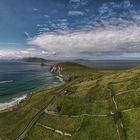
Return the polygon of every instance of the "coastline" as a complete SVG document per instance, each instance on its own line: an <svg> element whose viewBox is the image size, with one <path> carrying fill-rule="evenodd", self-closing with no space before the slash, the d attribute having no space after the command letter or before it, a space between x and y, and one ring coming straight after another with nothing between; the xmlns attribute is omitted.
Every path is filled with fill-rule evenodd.
<svg viewBox="0 0 140 140"><path fill-rule="evenodd" d="M26 102L24 101L28 100L29 97L33 95L32 91L31 93L26 94L19 97L13 98L11 101L3 103L0 103L0 113L12 111L17 108L22 104L20 103ZM56 74L56 77L59 79L60 83L60 84L55 84L57 85L54 84L47 88L46 90L57 86L61 86L59 85L62 84L66 83L65 82L61 74L60 76L58 73L56 73L50 69L50 72ZM34 92L34 94L37 94L37 92Z"/></svg>
<svg viewBox="0 0 140 140"><path fill-rule="evenodd" d="M29 95L24 95L22 96L18 98L18 97L13 99L12 101L3 103L0 103L0 114L2 112L6 112L11 111L19 106L21 102L25 101L25 99L26 101Z"/></svg>

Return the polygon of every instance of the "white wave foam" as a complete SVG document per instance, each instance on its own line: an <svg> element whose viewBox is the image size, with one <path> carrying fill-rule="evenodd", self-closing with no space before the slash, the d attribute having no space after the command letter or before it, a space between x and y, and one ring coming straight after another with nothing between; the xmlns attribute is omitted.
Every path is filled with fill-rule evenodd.
<svg viewBox="0 0 140 140"><path fill-rule="evenodd" d="M60 82L65 83L63 79L64 78L59 77L61 76L56 76L56 78L58 78Z"/></svg>
<svg viewBox="0 0 140 140"><path fill-rule="evenodd" d="M0 103L0 111L3 111L9 108L11 108L19 104L19 103L27 98L27 95L24 95L18 98L14 98L11 102L4 103Z"/></svg>
<svg viewBox="0 0 140 140"><path fill-rule="evenodd" d="M0 81L0 84L10 83L14 81L12 80L9 80L5 81Z"/></svg>

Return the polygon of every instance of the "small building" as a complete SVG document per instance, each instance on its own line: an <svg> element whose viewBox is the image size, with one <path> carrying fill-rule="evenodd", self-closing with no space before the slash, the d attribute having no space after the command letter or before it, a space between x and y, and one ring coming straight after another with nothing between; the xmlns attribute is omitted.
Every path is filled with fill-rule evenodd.
<svg viewBox="0 0 140 140"><path fill-rule="evenodd" d="M61 111L62 107L62 105L57 106L53 111L55 112L58 113Z"/></svg>

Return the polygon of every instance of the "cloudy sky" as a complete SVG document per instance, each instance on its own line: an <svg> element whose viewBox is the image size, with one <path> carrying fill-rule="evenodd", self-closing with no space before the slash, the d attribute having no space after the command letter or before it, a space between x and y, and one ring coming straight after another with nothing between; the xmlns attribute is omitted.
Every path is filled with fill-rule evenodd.
<svg viewBox="0 0 140 140"><path fill-rule="evenodd" d="M30 56L38 56L53 59L73 58L106 59L140 59L140 0L0 0L0 58L8 58Z"/></svg>

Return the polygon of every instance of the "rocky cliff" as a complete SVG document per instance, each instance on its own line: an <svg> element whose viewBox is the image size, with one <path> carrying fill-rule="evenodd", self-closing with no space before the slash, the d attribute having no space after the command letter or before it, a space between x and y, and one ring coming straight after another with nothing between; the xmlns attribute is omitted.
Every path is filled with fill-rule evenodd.
<svg viewBox="0 0 140 140"><path fill-rule="evenodd" d="M58 65L53 65L50 70L51 72L56 74L60 77L65 81L70 81L70 77L65 73L63 67L62 67Z"/></svg>

